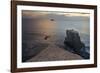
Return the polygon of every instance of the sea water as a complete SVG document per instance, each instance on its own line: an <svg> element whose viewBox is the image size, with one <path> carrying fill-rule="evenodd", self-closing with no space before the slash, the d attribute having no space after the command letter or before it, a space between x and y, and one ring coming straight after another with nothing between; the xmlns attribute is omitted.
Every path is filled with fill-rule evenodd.
<svg viewBox="0 0 100 73"><path fill-rule="evenodd" d="M85 17L75 16L67 17L59 15L50 14L46 16L44 17L46 18L42 18L40 17L36 18L24 16L22 18L22 34L23 32L22 38L25 38L22 41L22 42L27 43L25 40L27 39L28 42L40 42L38 43L42 42L41 43L45 40L41 37L47 36L51 36L50 37L47 42L54 44L58 43L59 44L64 44L64 42L66 35L66 30L71 29L75 30L75 31L79 32L80 37L81 41L85 44L85 51L88 53L90 53L90 26L89 17ZM51 19L52 17L53 21L51 21ZM45 41L44 43L46 43Z"/></svg>

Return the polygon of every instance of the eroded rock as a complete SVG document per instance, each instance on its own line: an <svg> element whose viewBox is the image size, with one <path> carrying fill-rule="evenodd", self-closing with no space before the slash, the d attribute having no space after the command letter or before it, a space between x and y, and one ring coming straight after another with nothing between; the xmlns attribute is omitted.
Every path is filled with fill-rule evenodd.
<svg viewBox="0 0 100 73"><path fill-rule="evenodd" d="M73 51L75 51L73 52L79 55L85 59L89 59L90 57L90 53L87 52L86 49L85 45L81 40L78 32L72 29L73 30L66 30L66 36L64 42L65 46L68 47Z"/></svg>
<svg viewBox="0 0 100 73"><path fill-rule="evenodd" d="M80 53L81 48L84 48L85 47L84 43L81 42L80 37L78 32L72 29L73 30L66 30L66 38L65 36L64 44L70 47L70 48L74 48L73 49L76 53Z"/></svg>

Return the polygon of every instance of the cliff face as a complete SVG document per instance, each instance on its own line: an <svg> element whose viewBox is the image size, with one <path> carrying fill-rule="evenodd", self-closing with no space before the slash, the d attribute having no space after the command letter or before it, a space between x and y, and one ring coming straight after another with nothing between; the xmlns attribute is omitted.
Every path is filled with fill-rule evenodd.
<svg viewBox="0 0 100 73"><path fill-rule="evenodd" d="M66 30L66 35L65 39L64 44L69 46L69 47L73 48L75 52L79 52L81 48L85 47L85 45L81 42L80 37L78 32L74 30Z"/></svg>
<svg viewBox="0 0 100 73"><path fill-rule="evenodd" d="M73 30L66 30L66 36L64 42L65 46L67 46L71 48L75 53L81 55L83 58L88 59L89 58L89 54L87 53L85 49L85 45L81 40L78 32L72 29Z"/></svg>

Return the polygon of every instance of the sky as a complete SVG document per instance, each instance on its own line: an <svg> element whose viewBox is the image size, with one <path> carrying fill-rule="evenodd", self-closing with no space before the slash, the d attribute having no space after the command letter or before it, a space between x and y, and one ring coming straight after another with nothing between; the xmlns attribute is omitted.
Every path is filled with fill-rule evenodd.
<svg viewBox="0 0 100 73"><path fill-rule="evenodd" d="M50 14L62 15L67 16L78 16L89 17L89 13L84 13L76 12L78 13L74 12L48 12L44 11L46 12L42 11L37 11L27 10L23 10L22 13L23 15L28 16L36 17L39 16L44 16Z"/></svg>
<svg viewBox="0 0 100 73"><path fill-rule="evenodd" d="M47 32L51 33L57 30L58 31L63 33L64 30L65 32L65 30L70 28L73 29L80 31L82 33L87 33L88 35L89 31L89 20L90 20L89 18L90 14L88 13L83 13L69 12L64 13L66 12L53 12L49 11L51 12L44 11L46 12L42 11L37 11L27 10L23 10L22 13L23 19L27 19L23 21L28 21L24 24L28 26L24 29L27 29L31 31L33 31L33 29L35 30L40 29L44 31L49 31Z"/></svg>

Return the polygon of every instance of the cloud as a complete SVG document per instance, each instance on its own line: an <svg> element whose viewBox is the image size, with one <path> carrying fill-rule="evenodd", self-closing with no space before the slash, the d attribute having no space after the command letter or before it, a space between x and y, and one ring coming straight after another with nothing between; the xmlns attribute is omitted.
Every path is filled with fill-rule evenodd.
<svg viewBox="0 0 100 73"><path fill-rule="evenodd" d="M22 13L23 16L27 16L34 17L39 17L47 15L47 13L45 12L40 12L27 10L23 10Z"/></svg>
<svg viewBox="0 0 100 73"><path fill-rule="evenodd" d="M87 13L88 14L84 13L68 13L64 16L78 16L89 17L91 15Z"/></svg>
<svg viewBox="0 0 100 73"><path fill-rule="evenodd" d="M27 16L35 18L34 17L38 18L36 17L44 17L50 14L57 15L68 16L69 17L76 16L85 17L89 17L91 15L89 13L85 13L73 12L52 12L44 11L46 12L42 11L37 11L27 10L23 10L22 13L23 16Z"/></svg>
<svg viewBox="0 0 100 73"><path fill-rule="evenodd" d="M88 13L80 13L76 12L78 13L74 12L63 12L65 13L61 12L63 13L56 13L58 12L54 13L57 15L70 16L80 16L89 17L91 15Z"/></svg>

